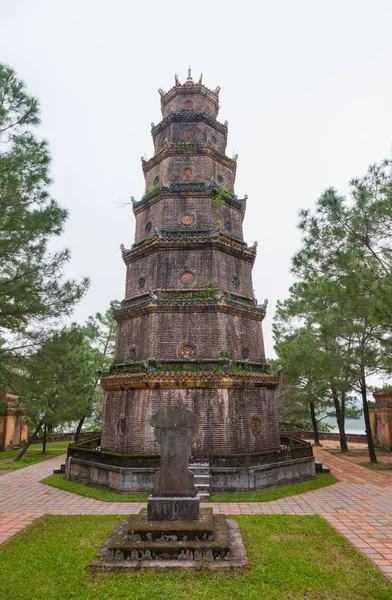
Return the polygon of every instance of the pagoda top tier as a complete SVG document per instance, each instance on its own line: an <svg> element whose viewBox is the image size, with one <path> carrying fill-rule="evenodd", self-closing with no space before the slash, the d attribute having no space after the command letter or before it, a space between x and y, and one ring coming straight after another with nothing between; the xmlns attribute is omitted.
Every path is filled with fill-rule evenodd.
<svg viewBox="0 0 392 600"><path fill-rule="evenodd" d="M164 118L173 113L192 111L193 112L204 112L216 118L219 111L219 94L220 88L218 87L214 90L208 89L202 82L202 73L197 83L194 82L191 74L191 70L189 67L187 80L182 85L177 75L175 75L175 86L171 88L168 92L164 92L161 88L159 91L161 98L161 106L162 114Z"/></svg>

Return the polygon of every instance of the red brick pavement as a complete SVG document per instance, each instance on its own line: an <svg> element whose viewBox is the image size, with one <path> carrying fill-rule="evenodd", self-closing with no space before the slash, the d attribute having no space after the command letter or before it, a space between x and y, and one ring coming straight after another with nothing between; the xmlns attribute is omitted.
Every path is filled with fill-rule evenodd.
<svg viewBox="0 0 392 600"><path fill-rule="evenodd" d="M271 502L259 503L255 502L243 503L215 503L205 506L212 506L215 512L238 514L320 514L356 548L371 560L392 580L392 487L391 480L385 476L339 458L316 448L315 453L316 457L331 468L332 473L341 481L335 485ZM63 461L65 457L57 457L48 461L7 474L0 478L0 543L8 539L45 513L56 514L131 514L139 511L143 504L114 502L108 503L77 495L41 484L39 481L48 475Z"/></svg>

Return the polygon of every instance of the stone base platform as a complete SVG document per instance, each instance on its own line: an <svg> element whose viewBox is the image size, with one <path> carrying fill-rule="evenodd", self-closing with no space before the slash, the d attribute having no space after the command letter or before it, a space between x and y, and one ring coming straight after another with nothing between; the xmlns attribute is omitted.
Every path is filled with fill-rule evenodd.
<svg viewBox="0 0 392 600"><path fill-rule="evenodd" d="M88 567L91 571L124 570L134 571L141 570L179 570L187 569L217 571L222 570L226 571L248 568L248 562L238 523L234 521L227 521L225 515L214 515L211 509L202 509L200 521L147 521L147 512L144 508L138 514L123 522L116 528Z"/></svg>
<svg viewBox="0 0 392 600"><path fill-rule="evenodd" d="M196 521L200 519L200 496L196 495L195 497L159 497L151 496L148 499L147 516L148 521Z"/></svg>
<svg viewBox="0 0 392 600"><path fill-rule="evenodd" d="M315 477L315 464L313 456L296 459L288 459L283 462L272 462L268 464L257 464L256 461L251 465L236 464L237 460L229 461L222 461L222 465L210 465L210 493L223 493L252 492L297 483L311 479ZM142 466L126 468L107 464L97 461L68 457L65 475L67 479L103 489L114 490L121 493L151 493L153 488L153 477L159 467Z"/></svg>

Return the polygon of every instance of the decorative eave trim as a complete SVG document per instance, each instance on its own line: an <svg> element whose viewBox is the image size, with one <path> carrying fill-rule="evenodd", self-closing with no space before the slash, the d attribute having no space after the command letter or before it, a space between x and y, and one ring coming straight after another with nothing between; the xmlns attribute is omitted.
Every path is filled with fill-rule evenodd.
<svg viewBox="0 0 392 600"><path fill-rule="evenodd" d="M121 305L113 308L113 317L117 322L131 319L143 315L160 312L185 312L192 313L221 312L236 315L258 321L262 321L266 314L266 304L257 305L253 299L239 296L222 290L207 290L203 288L191 288L182 290L152 290L147 293L122 302ZM199 292L200 297L196 296Z"/></svg>
<svg viewBox="0 0 392 600"><path fill-rule="evenodd" d="M125 264L129 264L143 257L160 250L183 249L194 249L196 246L206 248L216 248L216 249L249 262L253 265L257 252L257 245L256 243L251 247L217 231L198 231L192 230L182 231L162 231L155 234L153 238L147 238L130 249L123 250L122 257Z"/></svg>
<svg viewBox="0 0 392 600"><path fill-rule="evenodd" d="M236 166L237 164L235 160L231 159L219 151L208 146L201 146L196 149L192 145L191 147L185 146L170 146L147 161L142 160L142 166L144 174L146 174L153 168L168 158L185 154L189 156L197 156L204 155L208 156L217 162L232 170L235 175L236 171Z"/></svg>
<svg viewBox="0 0 392 600"><path fill-rule="evenodd" d="M172 100L175 96L179 95L194 94L200 94L209 98L211 101L215 103L217 110L219 110L219 91L215 91L211 90L202 84L194 84L190 85L188 84L186 85L178 85L174 86L167 92L161 96L161 105L162 107Z"/></svg>
<svg viewBox="0 0 392 600"><path fill-rule="evenodd" d="M228 126L220 122L211 115L204 112L182 111L180 112L174 112L166 117L159 123L151 128L151 134L154 140L156 136L166 129L170 124L178 122L203 122L212 127L217 131L225 135L225 139L227 140Z"/></svg>
<svg viewBox="0 0 392 600"><path fill-rule="evenodd" d="M158 374L148 375L144 373L126 374L105 376L101 378L101 387L106 391L114 391L151 388L182 389L207 388L244 388L261 387L275 389L279 384L280 378L276 376L271 376L264 374L254 374L234 375L230 373L225 375L213 373L207 373L184 374L175 372L167 374Z"/></svg>
<svg viewBox="0 0 392 600"><path fill-rule="evenodd" d="M212 197L213 193L219 191L220 188L210 181L204 182L167 182L159 186L155 186L151 191L146 193L140 201L132 201L134 214L136 215L145 208L150 206L159 201L162 197L167 198L175 195L181 197L182 195L205 198ZM230 206L244 213L246 209L247 196L242 199L233 194L225 194L225 203Z"/></svg>

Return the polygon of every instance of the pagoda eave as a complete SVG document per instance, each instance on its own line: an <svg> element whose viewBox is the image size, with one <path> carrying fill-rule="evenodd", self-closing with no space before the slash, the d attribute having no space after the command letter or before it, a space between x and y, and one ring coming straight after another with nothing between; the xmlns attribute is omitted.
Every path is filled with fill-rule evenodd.
<svg viewBox="0 0 392 600"><path fill-rule="evenodd" d="M199 247L216 249L228 254L249 262L253 265L257 252L257 246L248 247L244 244L234 240L234 239L214 231L199 232L191 231L164 232L160 232L152 239L146 239L145 243L140 243L134 248L123 251L122 256L124 263L128 265L136 260L153 253L162 250L193 250L196 244Z"/></svg>
<svg viewBox="0 0 392 600"><path fill-rule="evenodd" d="M235 160L229 158L224 154L209 146L199 146L196 148L192 146L177 145L179 146L171 146L166 148L150 159L146 161L142 160L142 166L144 174L147 174L151 169L170 157L182 156L185 154L188 156L208 156L220 164L232 170L235 175L237 165Z"/></svg>
<svg viewBox="0 0 392 600"><path fill-rule="evenodd" d="M171 113L156 125L151 128L151 136L154 138L167 128L171 123L186 122L203 122L212 127L217 131L225 136L225 141L227 138L228 127L220 122L211 115L205 112L184 111Z"/></svg>
<svg viewBox="0 0 392 600"><path fill-rule="evenodd" d="M192 83L191 85L183 85L185 86L177 85L172 87L168 92L164 93L161 97L161 103L162 107L166 105L169 102L177 95L199 94L203 96L208 97L216 106L218 111L219 107L219 92L211 90L202 84L196 84Z"/></svg>
<svg viewBox="0 0 392 600"><path fill-rule="evenodd" d="M272 376L264 374L251 374L235 375L230 373L226 375L216 374L182 374L178 373L149 375L145 373L110 375L102 378L100 383L103 390L108 391L115 391L137 389L183 389L206 388L249 388L266 387L270 389L274 389L279 385L280 379L278 376Z"/></svg>
<svg viewBox="0 0 392 600"><path fill-rule="evenodd" d="M244 317L255 321L262 322L266 315L266 310L262 307L256 307L252 308L238 305L234 306L231 304L220 301L186 302L162 302L158 303L152 302L137 306L133 306L120 308L113 311L113 318L118 322L135 318L144 315L154 313L167 313L171 312L184 313L224 313Z"/></svg>

